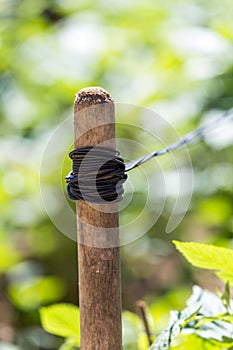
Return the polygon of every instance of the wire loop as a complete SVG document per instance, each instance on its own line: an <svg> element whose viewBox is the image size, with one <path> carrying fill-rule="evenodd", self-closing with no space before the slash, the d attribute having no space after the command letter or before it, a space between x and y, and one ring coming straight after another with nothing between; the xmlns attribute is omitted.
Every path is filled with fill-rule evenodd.
<svg viewBox="0 0 233 350"><path fill-rule="evenodd" d="M123 188L123 184L127 178L125 171L125 167L124 160L119 156L119 152L110 148L96 146L94 147L89 147L77 148L70 152L69 156L73 162L72 172L70 172L66 178L68 195L71 200L83 200L96 203L119 201L123 198L124 189Z"/></svg>

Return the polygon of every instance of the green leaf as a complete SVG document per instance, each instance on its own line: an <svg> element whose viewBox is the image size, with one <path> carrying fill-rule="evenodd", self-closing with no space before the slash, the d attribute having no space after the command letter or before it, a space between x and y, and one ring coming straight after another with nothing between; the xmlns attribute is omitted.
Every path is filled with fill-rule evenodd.
<svg viewBox="0 0 233 350"><path fill-rule="evenodd" d="M216 272L216 274L219 278L225 282L229 282L230 285L233 285L233 272L231 267L231 270L227 271L227 269L223 270L219 272Z"/></svg>
<svg viewBox="0 0 233 350"><path fill-rule="evenodd" d="M80 319L79 308L74 305L70 304L56 304L51 306L40 308L40 315L42 326L47 332L66 338L70 338L75 341L71 344L80 345ZM70 342L67 343L70 344Z"/></svg>
<svg viewBox="0 0 233 350"><path fill-rule="evenodd" d="M215 342L204 339L200 337L195 334L185 335L187 334L181 334L175 345L170 348L172 350L197 350L201 349L210 350L224 350L226 349L221 346L223 345L218 344Z"/></svg>
<svg viewBox="0 0 233 350"><path fill-rule="evenodd" d="M77 341L73 340L75 339L69 338L61 345L62 346L58 349L61 350L73 350L80 349L80 348L76 346Z"/></svg>
<svg viewBox="0 0 233 350"><path fill-rule="evenodd" d="M217 314L224 314L226 310L222 303L220 298L216 295L206 290L205 290L198 286L193 286L193 292L192 294L186 302L187 306L195 304L201 306L200 314L207 316L213 316Z"/></svg>
<svg viewBox="0 0 233 350"><path fill-rule="evenodd" d="M62 298L65 292L65 287L63 282L61 279L54 276L49 276L45 277L38 277L29 279L25 281L15 282L10 285L8 289L8 293L11 299L15 306L21 309L25 310L36 309L42 305L48 303L55 302Z"/></svg>
<svg viewBox="0 0 233 350"><path fill-rule="evenodd" d="M207 269L216 270L219 277L225 281L229 281L229 283L233 284L233 263L232 265L233 257L233 251L229 249L211 245L203 244L192 242L183 242L173 241L177 248L193 266Z"/></svg>
<svg viewBox="0 0 233 350"><path fill-rule="evenodd" d="M231 343L233 341L232 337L233 331L233 325L231 321L231 316L225 312L225 308L222 303L221 299L214 294L208 291L204 290L197 286L193 286L193 293L187 302L187 305L199 304L201 307L199 312L197 316L195 317L194 322L185 325L183 329L183 333L194 333L200 337L208 340L212 342L224 344L226 343L225 339L230 339Z"/></svg>
<svg viewBox="0 0 233 350"><path fill-rule="evenodd" d="M174 341L179 341L181 334L194 334L204 340L211 342L215 345L220 345L219 349L228 348L232 345L233 341L232 335L233 333L233 326L232 322L233 316L223 311L226 310L225 309L221 301L221 299L214 294L202 289L198 286L194 286L192 295L187 301L187 307L180 312L178 311L172 311L168 327L160 334L149 350L169 350ZM185 349L185 346L180 348Z"/></svg>
<svg viewBox="0 0 233 350"><path fill-rule="evenodd" d="M169 324L167 328L164 332L160 334L156 340L152 345L150 349L151 350L168 350L170 347L173 340L178 336L181 331L185 326L185 325L193 320L197 314L200 308L201 307L197 304L195 303L190 305L182 311L181 312L177 311L171 311L170 314L170 319Z"/></svg>
<svg viewBox="0 0 233 350"><path fill-rule="evenodd" d="M59 349L60 350L73 350L74 349L73 345L71 345L65 342L66 343L63 343Z"/></svg>

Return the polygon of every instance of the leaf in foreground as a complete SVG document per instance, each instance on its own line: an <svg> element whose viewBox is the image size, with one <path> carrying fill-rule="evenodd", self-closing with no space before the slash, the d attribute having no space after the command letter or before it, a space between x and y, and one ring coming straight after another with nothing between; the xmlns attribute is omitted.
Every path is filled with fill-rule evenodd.
<svg viewBox="0 0 233 350"><path fill-rule="evenodd" d="M149 350L165 350L169 349L172 342L178 335L181 331L184 323L188 320L192 319L196 315L198 311L200 306L195 304L191 305L187 308L180 312L178 311L171 311L170 313L170 317L169 324L167 328L164 332L160 334L156 340L152 345Z"/></svg>
<svg viewBox="0 0 233 350"><path fill-rule="evenodd" d="M225 282L229 281L230 284L233 284L233 263L232 265L233 257L233 250L221 247L211 245L192 242L183 242L173 241L176 247L193 266L206 269L216 270L219 277Z"/></svg>
<svg viewBox="0 0 233 350"><path fill-rule="evenodd" d="M51 306L40 308L40 314L41 322L44 329L48 332L62 337L74 339L76 345L79 345L80 332L79 329L80 316L78 307L71 304L56 304Z"/></svg>
<svg viewBox="0 0 233 350"><path fill-rule="evenodd" d="M178 337L179 333L187 336L196 335L204 341L211 342L215 349L217 345L220 349L225 348L230 348L233 344L233 330L232 315L227 313L221 299L214 294L202 289L198 286L194 286L192 295L187 301L187 306L182 312L172 311L168 327L164 332L160 334L150 348L150 350L166 350L170 349L173 340Z"/></svg>

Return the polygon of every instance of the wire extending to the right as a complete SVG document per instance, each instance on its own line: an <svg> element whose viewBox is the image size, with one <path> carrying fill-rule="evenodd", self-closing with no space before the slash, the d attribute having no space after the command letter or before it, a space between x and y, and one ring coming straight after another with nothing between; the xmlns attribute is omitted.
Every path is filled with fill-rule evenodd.
<svg viewBox="0 0 233 350"><path fill-rule="evenodd" d="M126 163L125 170L127 172L141 165L146 162L155 157L160 156L175 150L182 148L187 145L189 144L193 144L199 142L205 138L206 134L208 134L212 129L216 128L218 124L227 118L232 118L233 116L233 108L231 108L231 109L222 114L221 116L212 122L206 125L198 127L198 128L182 137L182 138L174 143L169 145L163 149L162 150L154 151L144 156L143 156L136 160Z"/></svg>

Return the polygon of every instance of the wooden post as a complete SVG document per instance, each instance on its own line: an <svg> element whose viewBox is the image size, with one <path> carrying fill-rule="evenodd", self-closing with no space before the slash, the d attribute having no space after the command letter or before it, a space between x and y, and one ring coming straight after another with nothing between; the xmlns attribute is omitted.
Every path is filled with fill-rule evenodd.
<svg viewBox="0 0 233 350"><path fill-rule="evenodd" d="M81 350L122 350L121 324L121 302L120 269L118 207L117 203L101 204L94 204L81 200L76 203L77 217L78 246L79 286L79 299L81 323ZM94 146L104 142L105 147L115 148L115 125L114 104L110 95L105 90L96 87L81 90L76 96L74 111L74 121L75 147Z"/></svg>

